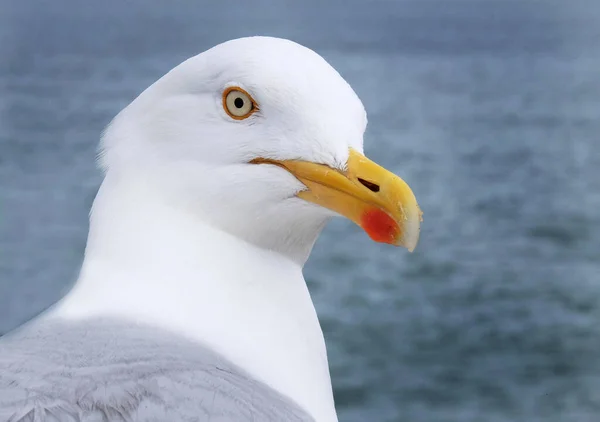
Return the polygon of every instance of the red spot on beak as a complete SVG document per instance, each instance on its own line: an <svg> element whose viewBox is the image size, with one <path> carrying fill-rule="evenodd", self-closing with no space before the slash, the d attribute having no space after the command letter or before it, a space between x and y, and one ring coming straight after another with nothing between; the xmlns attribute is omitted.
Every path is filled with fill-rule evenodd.
<svg viewBox="0 0 600 422"><path fill-rule="evenodd" d="M398 224L385 212L375 208L373 208L366 211L361 218L361 225L373 241L384 243L395 244L400 232Z"/></svg>

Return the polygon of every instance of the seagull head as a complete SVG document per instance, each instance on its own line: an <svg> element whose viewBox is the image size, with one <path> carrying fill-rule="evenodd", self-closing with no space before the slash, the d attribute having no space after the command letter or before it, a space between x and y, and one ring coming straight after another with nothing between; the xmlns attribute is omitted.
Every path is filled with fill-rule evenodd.
<svg viewBox="0 0 600 422"><path fill-rule="evenodd" d="M115 118L103 135L101 163L106 172L115 172L123 179L136 176L152 189L155 196L171 206L185 209L201 221L259 246L285 254L296 260L305 261L321 228L331 216L342 215L362 227L374 241L404 246L412 251L418 242L421 214L413 192L403 180L367 158L363 154L363 137L367 123L366 112L358 96L340 74L315 52L291 41L267 37L250 37L225 42L183 62L147 89Z"/></svg>

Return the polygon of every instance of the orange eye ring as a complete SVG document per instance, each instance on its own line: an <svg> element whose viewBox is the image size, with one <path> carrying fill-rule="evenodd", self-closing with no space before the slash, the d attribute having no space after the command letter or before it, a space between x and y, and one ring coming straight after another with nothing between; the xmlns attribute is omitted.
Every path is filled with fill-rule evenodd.
<svg viewBox="0 0 600 422"><path fill-rule="evenodd" d="M234 120L244 120L258 110L258 105L249 93L242 88L233 86L235 87L229 87L224 90L222 96L222 105L225 112Z"/></svg>

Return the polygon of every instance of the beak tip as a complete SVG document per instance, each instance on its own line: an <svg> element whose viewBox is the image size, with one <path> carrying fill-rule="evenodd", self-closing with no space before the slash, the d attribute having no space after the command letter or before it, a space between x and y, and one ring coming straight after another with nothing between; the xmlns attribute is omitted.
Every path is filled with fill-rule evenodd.
<svg viewBox="0 0 600 422"><path fill-rule="evenodd" d="M416 209L416 215L409 216L403 227L403 233L401 243L408 251L412 253L415 249L418 243L420 234L420 224L422 221L422 212L417 204Z"/></svg>

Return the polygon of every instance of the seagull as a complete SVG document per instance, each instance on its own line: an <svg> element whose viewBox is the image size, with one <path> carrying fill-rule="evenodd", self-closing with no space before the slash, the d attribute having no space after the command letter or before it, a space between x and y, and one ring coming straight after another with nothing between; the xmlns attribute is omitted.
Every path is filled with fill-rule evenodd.
<svg viewBox="0 0 600 422"><path fill-rule="evenodd" d="M91 209L89 233L80 275L69 293L42 315L0 338L0 420L17 421L337 421L323 332L301 271L318 236L332 216L342 215L361 227L373 241L414 249L418 240L422 213L408 184L363 155L363 140L367 119L363 105L349 84L317 53L292 41L269 37L250 37L227 41L181 63L148 88L114 118L102 135L98 161L104 178Z"/></svg>

